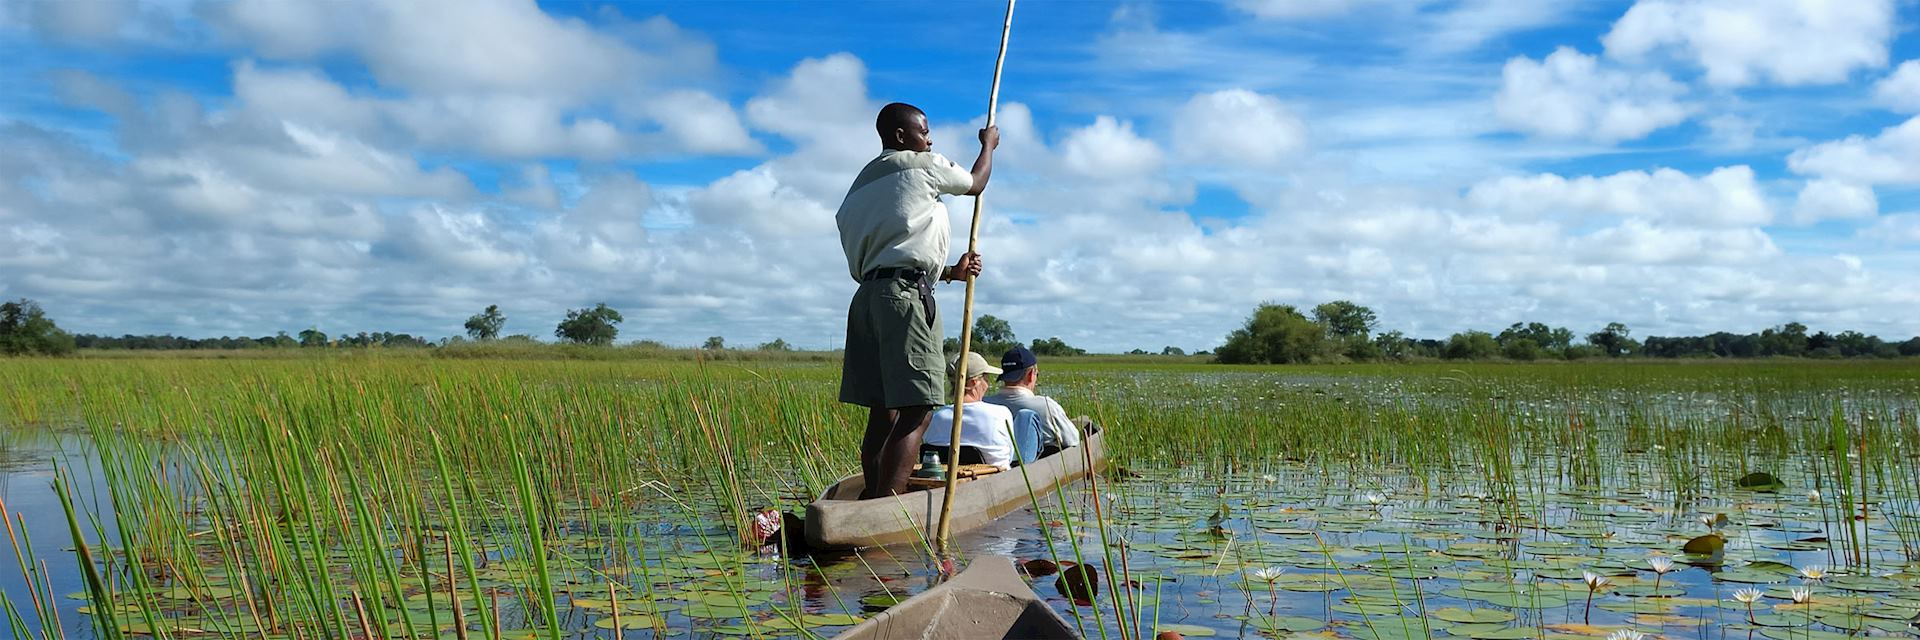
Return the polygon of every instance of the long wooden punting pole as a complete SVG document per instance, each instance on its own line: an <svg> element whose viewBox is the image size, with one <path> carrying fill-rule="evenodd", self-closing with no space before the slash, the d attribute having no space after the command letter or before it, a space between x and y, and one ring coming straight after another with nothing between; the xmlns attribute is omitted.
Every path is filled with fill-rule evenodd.
<svg viewBox="0 0 1920 640"><path fill-rule="evenodd" d="M959 455L965 388L968 374L966 354L971 350L972 319L975 279L968 273L966 280L962 330L955 388L947 469L946 489L937 529L937 545L939 554L945 558L948 552L951 513L958 487ZM1006 54L1015 0L1008 0L999 51L995 64L986 123L987 127L994 127L1001 74ZM975 196L968 246L969 254L977 251L984 193Z"/></svg>

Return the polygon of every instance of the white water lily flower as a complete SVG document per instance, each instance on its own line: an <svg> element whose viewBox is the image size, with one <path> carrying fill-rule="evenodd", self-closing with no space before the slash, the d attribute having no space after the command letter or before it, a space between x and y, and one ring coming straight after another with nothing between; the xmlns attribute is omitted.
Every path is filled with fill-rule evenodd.
<svg viewBox="0 0 1920 640"><path fill-rule="evenodd" d="M1810 490L1807 494L1807 499L1812 502L1818 502L1821 498L1821 493L1817 490Z"/></svg>
<svg viewBox="0 0 1920 640"><path fill-rule="evenodd" d="M1277 566L1257 568L1251 571L1251 576L1259 580L1270 583L1275 582L1286 572L1286 568Z"/></svg>
<svg viewBox="0 0 1920 640"><path fill-rule="evenodd" d="M1370 504L1376 506L1383 504L1386 500L1386 496L1378 492L1368 492L1362 497Z"/></svg>
<svg viewBox="0 0 1920 640"><path fill-rule="evenodd" d="M1629 629L1621 629L1613 632L1607 636L1607 640L1643 640L1647 637L1646 633L1641 632Z"/></svg>
<svg viewBox="0 0 1920 640"><path fill-rule="evenodd" d="M1656 556L1649 558L1648 563L1654 572L1658 574L1664 574L1673 570L1674 563L1671 558L1664 556Z"/></svg>
<svg viewBox="0 0 1920 640"><path fill-rule="evenodd" d="M1802 587L1795 587L1791 589L1790 594L1792 601L1796 604L1807 604L1813 599L1813 588L1804 586Z"/></svg>
<svg viewBox="0 0 1920 640"><path fill-rule="evenodd" d="M1587 586L1591 591L1596 591L1611 584L1610 578L1590 572L1583 572L1583 580Z"/></svg>
<svg viewBox="0 0 1920 640"><path fill-rule="evenodd" d="M1810 565L1799 569L1799 573L1803 580L1809 582L1821 582L1827 575L1827 571L1825 567L1820 565Z"/></svg>
<svg viewBox="0 0 1920 640"><path fill-rule="evenodd" d="M1738 590L1733 593L1733 599L1738 602L1745 604L1752 604L1756 602L1761 598L1763 594L1760 590L1748 588Z"/></svg>
<svg viewBox="0 0 1920 640"><path fill-rule="evenodd" d="M1273 475L1269 474L1262 474L1259 478L1261 481L1269 483L1274 483L1278 481L1277 477Z"/></svg>

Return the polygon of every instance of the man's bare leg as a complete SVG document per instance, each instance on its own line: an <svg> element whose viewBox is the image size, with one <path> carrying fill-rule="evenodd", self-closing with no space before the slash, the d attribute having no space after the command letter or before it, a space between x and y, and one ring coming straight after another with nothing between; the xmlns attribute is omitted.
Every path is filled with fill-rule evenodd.
<svg viewBox="0 0 1920 640"><path fill-rule="evenodd" d="M892 417L890 430L881 448L876 467L878 482L868 486L862 498L882 497L907 491L907 481L917 461L923 433L928 425L933 406L915 406L890 410Z"/></svg>
<svg viewBox="0 0 1920 640"><path fill-rule="evenodd" d="M882 451L892 430L896 412L888 409L875 407L870 409L860 453L863 482L863 488L860 498L864 499L877 496L876 488L884 483L883 474L879 473Z"/></svg>

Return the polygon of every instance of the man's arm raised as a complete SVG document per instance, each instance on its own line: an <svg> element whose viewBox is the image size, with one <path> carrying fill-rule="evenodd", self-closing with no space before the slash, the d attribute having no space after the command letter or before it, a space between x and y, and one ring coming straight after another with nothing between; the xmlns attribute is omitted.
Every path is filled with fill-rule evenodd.
<svg viewBox="0 0 1920 640"><path fill-rule="evenodd" d="M993 153L999 142L1000 136L997 126L991 126L980 130L979 135L981 146L981 150L970 171L973 180L972 187L963 195L977 196L983 192L989 182L992 171Z"/></svg>

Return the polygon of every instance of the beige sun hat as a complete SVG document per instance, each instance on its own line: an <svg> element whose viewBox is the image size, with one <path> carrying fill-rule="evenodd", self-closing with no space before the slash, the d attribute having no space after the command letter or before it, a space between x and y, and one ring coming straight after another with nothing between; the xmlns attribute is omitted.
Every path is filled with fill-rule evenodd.
<svg viewBox="0 0 1920 640"><path fill-rule="evenodd" d="M991 375L996 376L1003 373L1002 369L991 364L980 354L970 351L965 353L967 377L971 378L983 375ZM955 354L949 361L948 373L950 377L959 375L958 368L960 361L960 354Z"/></svg>

